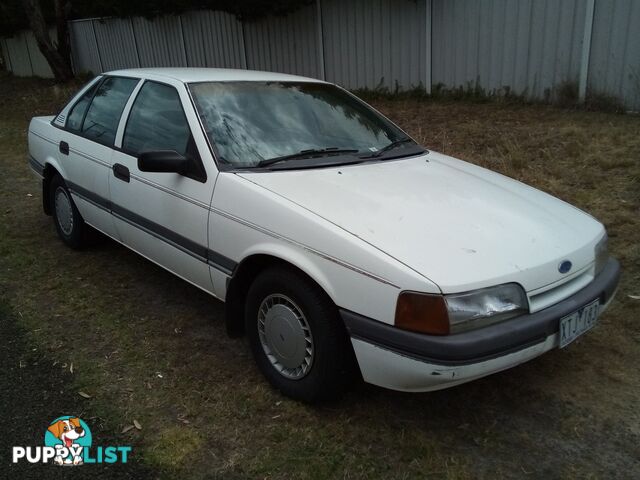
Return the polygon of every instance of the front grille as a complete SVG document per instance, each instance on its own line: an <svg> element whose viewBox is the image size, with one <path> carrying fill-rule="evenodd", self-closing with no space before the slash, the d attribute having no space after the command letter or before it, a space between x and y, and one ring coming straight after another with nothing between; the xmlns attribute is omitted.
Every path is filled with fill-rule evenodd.
<svg viewBox="0 0 640 480"><path fill-rule="evenodd" d="M568 279L565 279L537 290L528 295L530 310L531 313L541 310L557 303L576 293L590 283L594 278L594 267L590 266L581 272Z"/></svg>

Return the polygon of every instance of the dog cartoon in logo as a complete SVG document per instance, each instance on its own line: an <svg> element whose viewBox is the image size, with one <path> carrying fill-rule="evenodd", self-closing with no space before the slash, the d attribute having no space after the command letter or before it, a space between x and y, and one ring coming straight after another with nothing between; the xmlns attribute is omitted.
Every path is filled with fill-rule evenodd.
<svg viewBox="0 0 640 480"><path fill-rule="evenodd" d="M85 429L81 426L79 418L75 417L64 420L59 420L49 426L48 431L52 433L56 438L60 440L65 448L67 453L65 458L61 455L66 451L61 448L57 450L58 455L54 458L54 462L59 465L68 464L78 465L83 463L83 459L81 455L74 455L72 448L77 452L82 451L82 447L76 443L77 439L85 436Z"/></svg>

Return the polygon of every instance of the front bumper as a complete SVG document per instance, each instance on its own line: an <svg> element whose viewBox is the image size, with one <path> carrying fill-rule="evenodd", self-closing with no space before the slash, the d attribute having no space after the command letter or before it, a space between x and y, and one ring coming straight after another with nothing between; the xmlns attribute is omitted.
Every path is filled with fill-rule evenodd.
<svg viewBox="0 0 640 480"><path fill-rule="evenodd" d="M558 346L559 320L566 315L599 298L602 313L614 296L620 277L620 264L614 259L610 259L597 277L583 289L558 303L538 312L517 317L504 322L479 329L446 336L434 336L401 330L391 325L373 320L342 309L341 315L350 334L357 359L365 381L388 388L405 391L424 391L435 390L459 384L509 368L534 358Z"/></svg>

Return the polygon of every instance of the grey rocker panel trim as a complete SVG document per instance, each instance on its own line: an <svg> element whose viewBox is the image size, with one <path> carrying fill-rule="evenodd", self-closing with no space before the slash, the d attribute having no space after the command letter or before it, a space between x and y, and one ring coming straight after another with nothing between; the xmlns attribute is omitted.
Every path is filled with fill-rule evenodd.
<svg viewBox="0 0 640 480"><path fill-rule="evenodd" d="M156 223L100 196L72 182L65 181L71 192L83 199L136 227L175 247L197 259L206 263L228 275L232 275L237 265L235 261L224 256L179 234L174 231Z"/></svg>

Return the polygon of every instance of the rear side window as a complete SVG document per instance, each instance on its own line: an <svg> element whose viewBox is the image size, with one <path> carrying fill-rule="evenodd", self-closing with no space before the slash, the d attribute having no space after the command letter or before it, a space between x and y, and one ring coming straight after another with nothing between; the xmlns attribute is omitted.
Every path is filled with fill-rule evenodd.
<svg viewBox="0 0 640 480"><path fill-rule="evenodd" d="M189 158L192 148L191 132L177 91L173 87L153 82L147 81L140 90L132 107L127 123L122 146L123 150L135 156L143 151L173 150Z"/></svg>
<svg viewBox="0 0 640 480"><path fill-rule="evenodd" d="M67 118L66 127L67 128L74 131L79 131L81 127L83 118L91 100L100 82L98 82L88 90L72 108Z"/></svg>
<svg viewBox="0 0 640 480"><path fill-rule="evenodd" d="M138 81L137 79L110 77L102 82L95 94L84 119L81 131L82 135L108 145L113 145L115 138L118 125L122 112L127 101Z"/></svg>

